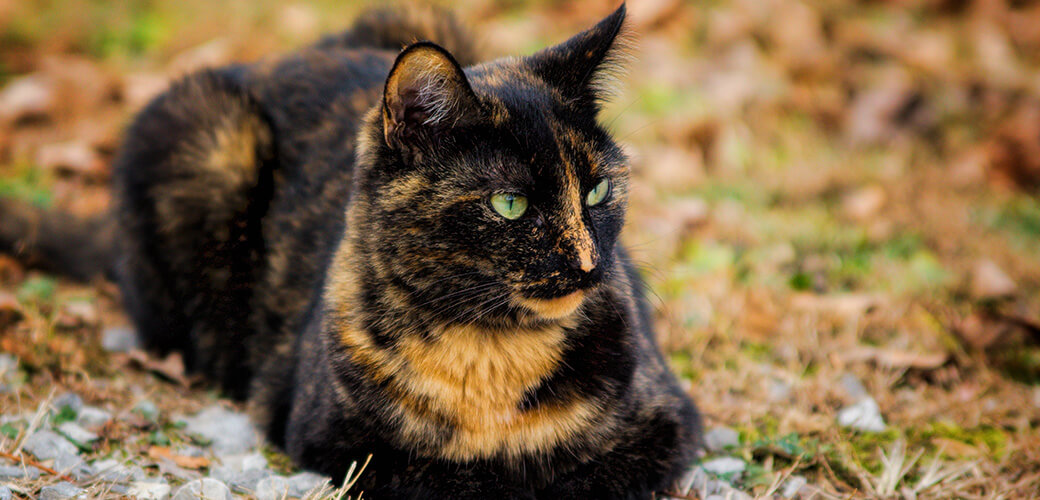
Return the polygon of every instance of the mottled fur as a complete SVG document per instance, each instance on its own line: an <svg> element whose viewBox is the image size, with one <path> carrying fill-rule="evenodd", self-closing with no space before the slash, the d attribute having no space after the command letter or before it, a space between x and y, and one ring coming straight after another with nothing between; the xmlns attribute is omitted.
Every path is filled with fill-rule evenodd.
<svg viewBox="0 0 1040 500"><path fill-rule="evenodd" d="M365 14L354 29L279 60L205 71L183 79L143 110L130 128L115 167L117 244L98 245L116 257L110 266L120 284L128 311L152 349L183 351L192 369L205 373L235 397L246 398L269 437L303 466L341 478L351 462L373 457L358 486L368 498L647 498L672 484L692 460L700 441L699 416L658 353L639 279L617 238L624 218L629 176L625 155L595 120L605 81L623 50L624 6L590 30L534 55L473 65L476 52L451 18ZM521 193L530 201L527 213L513 221L495 214L488 197L499 192ZM0 207L0 221L18 219L23 241L38 214ZM604 203L588 207L585 194L605 178L612 188ZM398 53L401 43L426 37L443 43L417 42ZM16 240L7 230L0 242L10 247Z"/></svg>

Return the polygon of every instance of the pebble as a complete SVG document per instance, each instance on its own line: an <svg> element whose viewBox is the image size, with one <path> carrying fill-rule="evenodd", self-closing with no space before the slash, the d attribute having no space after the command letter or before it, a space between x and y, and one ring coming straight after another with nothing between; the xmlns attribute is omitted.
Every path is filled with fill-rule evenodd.
<svg viewBox="0 0 1040 500"><path fill-rule="evenodd" d="M783 380L773 379L769 382L768 389L769 399L774 402L779 402L788 400L790 398L792 391L792 386Z"/></svg>
<svg viewBox="0 0 1040 500"><path fill-rule="evenodd" d="M706 471L717 476L735 476L740 474L746 469L746 464L743 460L733 457L722 457L703 462L701 465Z"/></svg>
<svg viewBox="0 0 1040 500"><path fill-rule="evenodd" d="M78 394L72 393L65 393L53 399L52 408L57 411L60 411L64 408L68 408L76 415L83 408L84 404L82 399Z"/></svg>
<svg viewBox="0 0 1040 500"><path fill-rule="evenodd" d="M160 500L165 499L169 496L171 489L170 485L160 482L136 481L129 484L127 494L139 500Z"/></svg>
<svg viewBox="0 0 1040 500"><path fill-rule="evenodd" d="M739 445L739 434L735 430L725 427L716 427L709 430L704 436L705 442L705 446L712 451L721 451L731 447L735 447Z"/></svg>
<svg viewBox="0 0 1040 500"><path fill-rule="evenodd" d="M21 479L36 480L40 475L40 470L34 467L26 466L0 466L0 479L10 480Z"/></svg>
<svg viewBox="0 0 1040 500"><path fill-rule="evenodd" d="M63 453L55 457L53 467L58 471L71 476L78 481L92 477L96 474L96 470L82 459L79 455L72 453Z"/></svg>
<svg viewBox="0 0 1040 500"><path fill-rule="evenodd" d="M258 500L280 500L289 496L290 484L286 478L280 476L271 476L261 480L257 485L254 493Z"/></svg>
<svg viewBox="0 0 1040 500"><path fill-rule="evenodd" d="M57 500L73 498L86 498L86 490L75 486L68 482L62 482L52 485L43 487L38 498L41 500Z"/></svg>
<svg viewBox="0 0 1040 500"><path fill-rule="evenodd" d="M101 344L104 349L109 352L128 352L132 350L140 348L140 342L135 330L129 327L122 326L120 327L113 327L107 328L103 331L102 336Z"/></svg>
<svg viewBox="0 0 1040 500"><path fill-rule="evenodd" d="M0 353L0 393L6 393L11 391L10 383L13 382L17 373L18 363L18 359L10 354L4 353Z"/></svg>
<svg viewBox="0 0 1040 500"><path fill-rule="evenodd" d="M180 488L173 497L172 500L231 500L232 496L231 492L227 485L218 480L210 478L205 478L189 482Z"/></svg>
<svg viewBox="0 0 1040 500"><path fill-rule="evenodd" d="M193 417L185 418L187 432L198 435L210 441L212 450L219 455L230 455L242 453L251 449L257 445L258 435L252 423L247 415L228 410L218 405L214 405L205 409Z"/></svg>
<svg viewBox="0 0 1040 500"><path fill-rule="evenodd" d="M0 500L12 500L13 496L12 492L9 487L4 486L0 486Z"/></svg>
<svg viewBox="0 0 1040 500"><path fill-rule="evenodd" d="M77 454L77 447L59 435L51 431L46 430L42 430L34 433L27 438L23 444L23 448L40 460L47 460L54 459L64 454Z"/></svg>
<svg viewBox="0 0 1040 500"><path fill-rule="evenodd" d="M149 400L141 400L133 407L131 411L140 415L146 419L154 422L158 420L159 414L159 410L155 403Z"/></svg>
<svg viewBox="0 0 1040 500"><path fill-rule="evenodd" d="M794 476L790 476L784 483L781 489L781 496L784 498L795 498L801 496L807 496L801 493L807 488L807 481L805 477L796 475Z"/></svg>
<svg viewBox="0 0 1040 500"><path fill-rule="evenodd" d="M856 376L849 373L846 373L841 376L840 381L841 386L845 389L846 393L854 400L859 400L869 395L862 383Z"/></svg>
<svg viewBox="0 0 1040 500"><path fill-rule="evenodd" d="M63 435L68 439L76 443L87 444L100 439L97 435L85 429L79 425L73 422L63 422L57 429L59 433Z"/></svg>
<svg viewBox="0 0 1040 500"><path fill-rule="evenodd" d="M113 459L97 460L92 466L97 472L97 478L102 481L123 483L144 478L144 471L138 466L128 467Z"/></svg>
<svg viewBox="0 0 1040 500"><path fill-rule="evenodd" d="M251 469L242 472L236 473L229 479L225 481L231 488L245 492L251 492L255 490L259 482L264 479L273 475L272 471L264 469Z"/></svg>
<svg viewBox="0 0 1040 500"><path fill-rule="evenodd" d="M112 418L111 413L96 407L88 406L84 406L79 412L77 416L76 423L88 429L100 428Z"/></svg>
<svg viewBox="0 0 1040 500"><path fill-rule="evenodd" d="M853 405L844 408L839 411L837 417L838 424L843 427L850 428L861 431L876 432L881 432L886 429L886 425L875 400L869 396L860 400Z"/></svg>
<svg viewBox="0 0 1040 500"><path fill-rule="evenodd" d="M311 472L301 472L288 477L290 487L289 494L293 497L303 497L309 492L320 486L324 483L331 480L329 477Z"/></svg>

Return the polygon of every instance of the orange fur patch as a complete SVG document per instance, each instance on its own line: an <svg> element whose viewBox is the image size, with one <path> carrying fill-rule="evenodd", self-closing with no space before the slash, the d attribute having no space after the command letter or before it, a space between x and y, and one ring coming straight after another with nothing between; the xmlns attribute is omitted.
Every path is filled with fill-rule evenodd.
<svg viewBox="0 0 1040 500"><path fill-rule="evenodd" d="M516 300L520 305L544 318L551 319L557 319L565 317L575 312L585 299L585 292L579 290L570 294L552 299L543 299L517 298Z"/></svg>

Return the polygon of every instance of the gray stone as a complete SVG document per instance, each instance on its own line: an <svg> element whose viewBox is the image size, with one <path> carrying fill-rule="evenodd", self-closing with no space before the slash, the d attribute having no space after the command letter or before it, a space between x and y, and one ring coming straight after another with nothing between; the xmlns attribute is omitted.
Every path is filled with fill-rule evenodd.
<svg viewBox="0 0 1040 500"><path fill-rule="evenodd" d="M83 428L79 425L73 422L65 422L58 426L57 431L69 440L82 445L87 445L90 443L99 439L97 435Z"/></svg>
<svg viewBox="0 0 1040 500"><path fill-rule="evenodd" d="M837 421L840 426L866 432L881 432L886 429L886 425L875 400L869 396L860 400L853 405L844 408L840 410L837 416Z"/></svg>
<svg viewBox="0 0 1040 500"><path fill-rule="evenodd" d="M258 435L247 415L230 411L216 405L205 409L193 417L185 418L187 432L198 435L210 441L212 450L219 455L230 455L242 453L251 449L257 445Z"/></svg>
<svg viewBox="0 0 1040 500"><path fill-rule="evenodd" d="M232 496L231 492L227 485L218 480L210 478L204 478L189 482L178 489L172 500L231 500Z"/></svg>
<svg viewBox="0 0 1040 500"><path fill-rule="evenodd" d="M703 462L701 465L706 471L717 476L728 477L735 477L742 473L746 468L746 464L743 460L733 457L722 457Z"/></svg>
<svg viewBox="0 0 1040 500"><path fill-rule="evenodd" d="M320 486L325 482L331 479L325 476L311 472L302 472L293 475L288 478L290 487L289 494L293 497L302 497L314 489Z"/></svg>
<svg viewBox="0 0 1040 500"><path fill-rule="evenodd" d="M254 493L258 500L281 500L289 495L290 483L286 478L279 476L270 476L260 481L257 485Z"/></svg>
<svg viewBox="0 0 1040 500"><path fill-rule="evenodd" d="M12 500L13 496L12 492L9 487L4 486L0 486L0 500Z"/></svg>
<svg viewBox="0 0 1040 500"><path fill-rule="evenodd" d="M261 480L273 475L272 471L264 469L252 469L236 473L226 482L231 488L245 492L250 492L254 491Z"/></svg>
<svg viewBox="0 0 1040 500"><path fill-rule="evenodd" d="M27 466L0 466L0 479L10 480L21 479L36 480L40 475L41 471L35 467Z"/></svg>
<svg viewBox="0 0 1040 500"><path fill-rule="evenodd" d="M13 388L10 384L15 381L18 370L18 358L6 353L0 353L0 393L5 393L10 392Z"/></svg>
<svg viewBox="0 0 1040 500"><path fill-rule="evenodd" d="M784 498L796 498L800 496L805 496L807 488L807 479L802 476L795 475L789 477L784 483L781 489L781 496Z"/></svg>
<svg viewBox="0 0 1040 500"><path fill-rule="evenodd" d="M78 487L68 482L62 482L52 485L43 487L38 498L41 500L58 500L74 498L86 498L86 490Z"/></svg>
<svg viewBox="0 0 1040 500"><path fill-rule="evenodd" d="M168 484L159 482L136 481L129 484L127 494L139 500L164 500L170 495L171 488Z"/></svg>
<svg viewBox="0 0 1040 500"><path fill-rule="evenodd" d="M135 330L129 327L111 327L103 330L101 344L104 349L109 352L128 352L140 347L140 340Z"/></svg>
<svg viewBox="0 0 1040 500"><path fill-rule="evenodd" d="M725 427L716 427L709 430L704 436L705 442L705 446L712 451L722 451L728 448L739 446L739 434L735 430Z"/></svg>
<svg viewBox="0 0 1040 500"><path fill-rule="evenodd" d="M82 398L77 394L69 392L71 393L65 393L55 398L52 402L52 408L56 411L61 411L64 407L69 409L76 414L83 408L84 404Z"/></svg>
<svg viewBox="0 0 1040 500"><path fill-rule="evenodd" d="M96 470L88 464L79 456L75 454L62 453L55 458L53 467L61 473L71 476L78 481L86 479L96 475Z"/></svg>
<svg viewBox="0 0 1040 500"><path fill-rule="evenodd" d="M47 460L54 459L63 454L76 454L78 450L74 445L59 435L51 431L46 430L42 430L34 433L27 438L23 443L23 448L40 460Z"/></svg>
<svg viewBox="0 0 1040 500"><path fill-rule="evenodd" d="M132 409L131 411L138 414L151 421L157 421L159 416L159 410L155 404L155 403L149 400L141 400Z"/></svg>
<svg viewBox="0 0 1040 500"><path fill-rule="evenodd" d="M777 379L773 379L769 381L768 391L769 399L774 402L779 402L788 400L790 398L792 391L791 385L782 380Z"/></svg>
<svg viewBox="0 0 1040 500"><path fill-rule="evenodd" d="M840 381L841 386L842 386L847 394L854 400L859 400L869 395L867 391L859 379L854 375L850 373L846 373L841 376Z"/></svg>
<svg viewBox="0 0 1040 500"><path fill-rule="evenodd" d="M90 406L84 406L77 415L76 423L88 429L96 429L101 427L111 419L112 415L108 412L102 409Z"/></svg>
<svg viewBox="0 0 1040 500"><path fill-rule="evenodd" d="M144 470L139 466L126 466L113 459L97 461L91 465L96 472L95 478L101 481L117 483L124 483L142 480L145 476Z"/></svg>
<svg viewBox="0 0 1040 500"><path fill-rule="evenodd" d="M174 454L182 456L193 457L202 457L206 455L206 451L201 448L196 446L187 445L189 446L181 446L175 449Z"/></svg>

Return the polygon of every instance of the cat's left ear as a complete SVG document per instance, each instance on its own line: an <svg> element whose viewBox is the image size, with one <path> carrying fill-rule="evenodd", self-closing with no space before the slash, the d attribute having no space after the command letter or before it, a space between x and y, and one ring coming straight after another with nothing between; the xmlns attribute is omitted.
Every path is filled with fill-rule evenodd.
<svg viewBox="0 0 1040 500"><path fill-rule="evenodd" d="M384 138L390 146L407 148L428 145L444 130L473 120L479 112L479 103L462 69L450 53L436 44L429 42L418 42L407 47L398 56L385 83L383 102Z"/></svg>
<svg viewBox="0 0 1040 500"><path fill-rule="evenodd" d="M595 107L609 96L612 77L623 68L619 67L627 55L629 36L625 23L627 6L623 3L616 11L591 28L558 45L540 51L524 59L527 67L549 84L557 88L565 98L573 100L578 104Z"/></svg>

